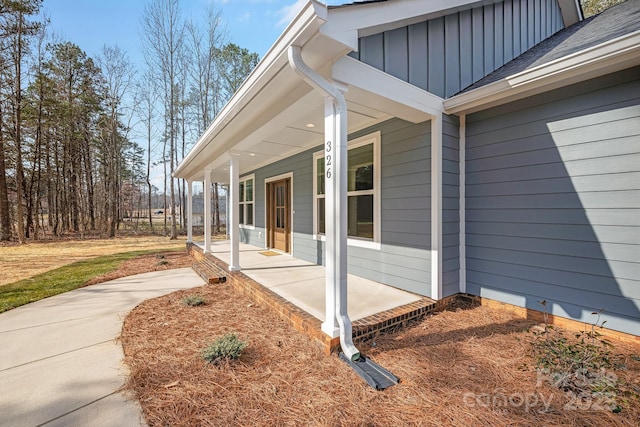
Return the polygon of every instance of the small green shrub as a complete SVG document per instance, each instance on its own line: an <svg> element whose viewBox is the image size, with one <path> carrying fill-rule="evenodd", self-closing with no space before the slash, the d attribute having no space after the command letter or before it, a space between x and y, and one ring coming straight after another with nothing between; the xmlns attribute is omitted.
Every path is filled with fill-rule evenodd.
<svg viewBox="0 0 640 427"><path fill-rule="evenodd" d="M217 339L209 346L202 350L202 355L203 359L212 364L216 364L225 360L234 360L240 357L243 351L247 347L247 343L241 340L234 333L229 333Z"/></svg>
<svg viewBox="0 0 640 427"><path fill-rule="evenodd" d="M202 296L198 295L189 295L183 298L182 299L182 303L185 305L192 306L196 306L205 305L206 301Z"/></svg>
<svg viewBox="0 0 640 427"><path fill-rule="evenodd" d="M601 328L605 322L599 323L601 312L591 313L598 317L588 330L575 333L573 338L569 339L563 335L563 331L548 323L546 301L539 301L545 307L545 330L536 334L536 338L532 346L533 353L539 378L545 378L556 387L574 396L573 402L586 402L592 408L606 408L614 411L622 409L616 402L616 398L620 396L620 384L613 370L614 366L611 349L613 345L608 341L595 328Z"/></svg>
<svg viewBox="0 0 640 427"><path fill-rule="evenodd" d="M157 262L156 265L161 266L167 265L170 263L166 260L161 260Z"/></svg>

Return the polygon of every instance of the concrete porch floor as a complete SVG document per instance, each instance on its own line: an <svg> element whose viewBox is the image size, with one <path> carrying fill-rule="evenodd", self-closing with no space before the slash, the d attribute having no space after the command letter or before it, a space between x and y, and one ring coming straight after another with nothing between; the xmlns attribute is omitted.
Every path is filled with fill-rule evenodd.
<svg viewBox="0 0 640 427"><path fill-rule="evenodd" d="M263 253L272 251L241 243L240 248L240 263L242 273L321 321L325 319L325 267L295 258L287 254L280 254L268 256ZM424 297L373 281L348 274L348 314L353 322L403 306L425 300ZM212 241L210 254L219 259L228 265L230 244L228 240ZM204 249L204 243L194 242L200 249Z"/></svg>

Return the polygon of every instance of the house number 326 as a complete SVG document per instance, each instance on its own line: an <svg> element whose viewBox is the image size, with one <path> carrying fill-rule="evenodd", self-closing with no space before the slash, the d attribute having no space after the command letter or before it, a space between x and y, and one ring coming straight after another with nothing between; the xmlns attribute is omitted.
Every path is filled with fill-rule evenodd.
<svg viewBox="0 0 640 427"><path fill-rule="evenodd" d="M326 155L325 160L326 177L327 179L331 179L332 175L332 145L331 141L327 141L326 144Z"/></svg>

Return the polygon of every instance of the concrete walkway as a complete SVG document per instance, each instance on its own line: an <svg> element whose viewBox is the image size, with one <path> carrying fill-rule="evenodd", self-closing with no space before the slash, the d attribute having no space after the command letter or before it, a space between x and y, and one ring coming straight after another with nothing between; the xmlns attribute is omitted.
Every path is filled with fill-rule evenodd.
<svg viewBox="0 0 640 427"><path fill-rule="evenodd" d="M23 306L0 314L0 426L93 426L144 426L138 401L128 399L119 390L124 383L127 371L122 362L123 350L117 339L120 334L123 320L127 313L142 301L179 290L204 285L203 280L188 267L127 277L79 289Z"/></svg>

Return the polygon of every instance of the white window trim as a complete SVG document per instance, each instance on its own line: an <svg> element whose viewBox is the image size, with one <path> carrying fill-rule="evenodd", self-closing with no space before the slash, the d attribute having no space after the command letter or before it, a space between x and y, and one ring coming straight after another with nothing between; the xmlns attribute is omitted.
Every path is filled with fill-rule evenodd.
<svg viewBox="0 0 640 427"><path fill-rule="evenodd" d="M353 237L348 237L347 242L348 246L365 248L377 250L381 249L381 158L380 152L381 142L381 132L379 131L348 141L348 150L356 148L373 143L374 169L374 187L373 191L374 201L374 240ZM324 150L313 153L313 231L312 235L314 240L326 241L325 235L317 233L318 227L317 202L318 197L317 192L317 160L324 157Z"/></svg>
<svg viewBox="0 0 640 427"><path fill-rule="evenodd" d="M251 202L253 205L252 225L239 224L239 228L253 230L255 229L256 193L256 185L255 174L252 174L241 177L239 180L239 184L243 183L249 180L253 180L253 199ZM243 200L245 200L245 202L239 202L240 209L243 209L243 218L247 219L246 218L246 184L244 187L245 193L243 196Z"/></svg>

